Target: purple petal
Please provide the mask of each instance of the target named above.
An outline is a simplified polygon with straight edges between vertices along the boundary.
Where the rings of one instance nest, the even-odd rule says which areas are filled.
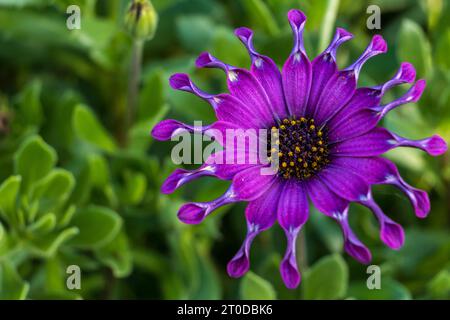
[[[203,166],[196,170],[191,170],[193,171],[178,168],[166,179],[161,188],[161,192],[165,194],[170,194],[183,185],[189,182],[197,179],[204,176],[213,176],[215,175],[213,166]]]
[[[419,100],[425,88],[426,84],[425,80],[421,79],[416,82],[403,96],[385,105],[377,106],[371,109],[380,113],[382,117],[392,110],[401,105],[403,105],[411,102],[415,102]]]
[[[342,108],[352,97],[356,88],[356,79],[354,71],[339,71],[332,76],[324,87],[321,95],[315,107],[313,118],[315,119],[318,124],[323,124]]]
[[[296,240],[301,227],[293,229],[285,230],[287,238],[287,246],[286,250],[285,255],[280,265],[280,271],[283,281],[288,289],[295,289],[299,284],[301,280],[301,275],[298,269],[296,255]]]
[[[160,122],[153,128],[151,133],[152,137],[158,140],[163,141],[168,140],[175,136],[184,132],[194,133],[198,133],[202,134],[206,131],[212,127],[208,126],[194,126],[188,125],[176,120],[171,119],[167,119]]]
[[[335,217],[335,220],[339,223],[343,233],[344,241],[344,248],[347,253],[355,259],[361,263],[366,264],[370,263],[371,259],[372,259],[370,250],[360,241],[354,233],[349,224],[348,219],[348,207],[342,214]]]
[[[346,113],[341,117],[337,116],[333,118],[329,125],[330,130],[329,137],[329,141],[332,143],[340,142],[346,140],[359,136],[371,130],[376,127],[379,122],[381,118],[380,114],[368,109],[363,109],[357,111],[353,113]]]
[[[263,194],[272,186],[278,176],[274,173],[265,175],[261,173],[262,166],[256,166],[242,171],[235,175],[232,182],[234,191],[237,197],[242,200],[249,201],[254,200],[258,198]]]
[[[307,103],[311,85],[312,67],[304,49],[303,40],[303,35],[304,25],[306,21],[306,17],[300,10],[292,10],[288,12],[288,17],[294,37],[294,44],[293,49],[289,57],[283,66],[282,75],[283,89],[288,109],[291,115],[298,117],[304,115]]]
[[[196,64],[198,67],[219,68],[225,72],[227,76],[227,82],[230,93],[244,104],[248,106],[254,113],[257,116],[263,121],[266,126],[272,125],[274,121],[274,118],[271,111],[269,99],[263,88],[259,82],[249,71],[228,65],[222,62],[205,51],[197,59]]]
[[[178,73],[170,76],[169,82],[172,88],[178,90],[185,91],[193,94],[210,103],[213,108],[216,109],[216,104],[214,99],[215,95],[207,93],[200,89],[192,82],[190,78],[187,74]]]
[[[262,137],[259,136],[260,132],[253,130],[252,128],[244,129],[239,125],[231,122],[223,121],[217,121],[209,126],[208,125],[208,129],[203,132],[204,134],[215,138],[215,141],[224,147],[228,148],[233,149],[235,153],[243,150],[247,152],[258,152],[259,142]]]
[[[335,193],[340,197],[349,201],[358,201],[361,197],[366,197],[369,192],[369,185],[360,176],[345,168],[332,165],[329,165],[319,173],[320,179]]]
[[[283,91],[281,74],[277,66],[273,60],[266,56],[259,54],[254,48],[252,39],[253,37],[253,32],[250,28],[242,27],[235,30],[235,33],[247,49],[252,61],[251,72],[253,75],[259,82],[263,88],[269,100],[273,112],[279,120],[286,118],[289,115],[285,104]]]
[[[317,177],[312,177],[314,178],[309,179],[305,185],[309,196],[314,205],[319,211],[328,216],[334,217],[341,214],[345,211],[348,206],[348,201],[340,197],[330,190],[330,188],[325,184]]]
[[[314,59],[312,63],[312,79],[314,79],[311,84],[310,94],[305,114],[309,116],[313,115],[315,108],[324,88],[328,82],[329,79],[337,72],[336,55],[336,51],[339,46],[353,37],[353,35],[342,28],[337,28],[334,38],[326,50]]]
[[[362,55],[358,58],[356,62],[347,68],[337,73],[331,78],[323,89],[323,93],[318,101],[314,114],[314,118],[318,124],[322,124],[326,122],[339,112],[351,99],[355,91],[358,78],[361,67],[369,58],[384,52],[386,51],[386,44],[383,38],[379,35],[375,35],[371,42]]]
[[[280,198],[280,201],[278,209],[278,222],[285,230],[289,230],[293,228],[298,228],[302,226],[307,220],[309,215],[309,207],[307,197],[307,192],[304,187],[300,182],[293,180],[289,180],[285,182]]]
[[[394,163],[387,159],[375,157],[367,158],[339,157],[332,160],[334,165],[344,167],[354,171],[366,180],[367,183],[372,184],[390,184],[395,186],[406,194],[414,208],[416,216],[420,218],[425,218],[430,210],[430,203],[428,195],[425,191],[412,187],[403,180],[399,173],[397,168]]]
[[[216,115],[219,120],[221,120],[237,124],[241,128],[245,129],[246,128],[262,128],[266,126],[263,120],[256,116],[252,106],[245,105],[244,103],[235,97],[229,94],[218,94],[214,99],[216,106]]]
[[[292,289],[298,286],[301,277],[297,266],[295,248],[296,239],[302,225],[307,221],[309,214],[309,208],[306,191],[302,184],[297,181],[291,180],[285,182],[280,198],[278,209],[278,221],[284,230],[288,241],[285,255],[280,266],[280,270],[283,280],[287,287]]]
[[[201,222],[212,212],[218,208],[227,204],[239,201],[236,197],[231,187],[223,195],[216,199],[212,201],[208,202],[193,202],[187,203],[181,206],[178,212],[178,218],[183,222],[187,224],[197,224]]]
[[[446,152],[447,148],[447,144],[440,136],[436,135],[428,138],[417,140],[411,140],[392,133],[385,129],[377,127],[366,134],[334,144],[331,148],[331,154],[338,156],[343,156],[364,157],[377,156],[394,148],[401,147],[411,147],[420,149],[433,156],[437,156]]]
[[[415,79],[416,75],[416,72],[413,65],[407,62],[403,62],[400,67],[399,69],[392,79],[391,79],[384,84],[374,87],[374,89],[376,89],[380,91],[382,96],[388,90],[393,87],[401,84],[408,83],[413,83]]]
[[[270,190],[263,196],[249,203],[246,208],[247,234],[242,246],[232,260],[228,263],[227,268],[228,273],[230,276],[235,278],[240,277],[248,271],[250,265],[249,256],[251,244],[256,235],[272,226],[276,220],[276,213],[280,189],[279,185],[277,185]]]
[[[387,44],[381,35],[374,35],[370,43],[361,56],[351,65],[343,70],[354,72],[357,80],[361,69],[365,62],[367,62],[370,58],[383,53],[387,52]]]
[[[403,246],[404,240],[404,232],[402,227],[398,224],[385,215],[381,209],[378,205],[373,199],[370,194],[366,200],[359,202],[363,205],[369,208],[373,212],[377,219],[380,225],[380,237],[383,242],[389,247],[395,250],[399,249]]]
[[[375,128],[369,132],[357,137],[334,144],[331,148],[331,154],[338,156],[366,157],[373,156],[377,156],[395,147],[397,142],[395,141],[393,136],[390,132],[383,128]]]
[[[183,91],[189,92],[199,97],[207,102],[212,106],[216,113],[217,118],[220,120],[226,121],[238,124],[243,128],[259,128],[264,126],[264,122],[255,117],[255,113],[252,106],[247,106],[238,99],[229,94],[224,94],[212,95],[205,92],[198,88],[191,80],[187,74],[173,74],[169,81],[172,88]]]
[[[351,120],[355,113],[363,109],[367,109],[376,108],[381,102],[381,100],[388,89],[401,84],[414,82],[415,76],[415,71],[412,65],[408,63],[402,63],[399,70],[397,72],[389,81],[381,85],[373,87],[358,88],[348,103],[337,113],[330,119],[329,124],[330,129],[339,127]]]
[[[401,137],[395,134],[391,133],[395,140],[395,147],[401,146],[404,147],[411,147],[420,149],[426,152],[432,156],[438,156],[444,154],[447,150],[447,145],[445,141],[438,135],[434,135],[428,138],[417,140],[412,140]]]

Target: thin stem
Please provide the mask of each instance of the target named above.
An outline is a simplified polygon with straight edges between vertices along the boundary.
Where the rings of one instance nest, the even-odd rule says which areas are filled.
[[[298,236],[297,247],[297,256],[299,268],[302,273],[304,273],[308,267],[307,252],[306,239],[304,226],[300,231]]]
[[[322,23],[320,30],[319,41],[318,53],[322,52],[327,46],[331,38],[333,29],[338,11],[339,5],[340,0],[327,0],[327,9],[323,18]]]
[[[136,113],[138,100],[139,88],[141,73],[142,60],[143,48],[143,41],[137,40],[133,41],[132,53],[128,85],[128,99],[126,115],[126,131],[127,133],[134,121]]]

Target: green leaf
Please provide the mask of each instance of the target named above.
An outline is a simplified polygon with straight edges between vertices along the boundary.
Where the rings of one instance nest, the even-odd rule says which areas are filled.
[[[434,29],[434,28],[438,23],[438,22],[443,10],[443,0],[426,0],[428,19],[428,25],[430,29]]]
[[[164,87],[165,83],[164,74],[161,70],[157,70],[152,72],[147,77],[145,81],[142,89],[139,94],[138,117],[138,121],[144,120],[153,117],[158,114],[161,109],[164,105]]]
[[[399,61],[406,61],[412,63],[416,69],[418,77],[426,77],[431,71],[432,66],[431,53],[431,46],[425,34],[420,26],[415,22],[411,20],[405,19],[402,23],[398,36],[397,47],[397,55]]]
[[[58,225],[59,227],[63,227],[67,226],[70,222],[72,218],[76,212],[76,206],[74,205],[70,205],[65,211],[65,212],[60,215],[60,220],[59,218]]]
[[[132,270],[132,255],[130,250],[127,235],[123,232],[119,232],[115,238],[108,244],[99,249],[96,253],[97,256],[100,261],[111,268],[115,277],[120,278],[128,276]]]
[[[450,70],[450,60],[448,56],[448,52],[450,52],[450,28],[448,28],[438,37],[437,42],[435,53],[436,57],[435,58],[437,64],[438,64],[447,70]]]
[[[310,221],[315,230],[320,237],[320,238],[326,246],[328,250],[334,253],[338,253],[342,251],[343,246],[343,242],[342,233],[337,224],[333,220],[317,211],[317,209],[313,208],[313,213],[310,217]]]
[[[75,184],[75,180],[73,176],[69,171],[61,169],[54,169],[44,178],[34,185],[31,191],[31,199],[39,202],[39,206],[40,212],[46,213],[47,212],[53,211],[57,212],[60,207],[63,206],[71,194]]]
[[[32,136],[24,142],[14,156],[14,161],[15,173],[21,176],[23,180],[22,186],[26,192],[29,189],[30,185],[44,177],[52,170],[56,163],[57,159],[57,155],[54,149],[50,146],[39,136]]]
[[[347,291],[349,274],[348,267],[343,258],[337,254],[324,257],[312,266],[305,274],[303,282],[303,291],[305,299],[339,299],[344,297]]]
[[[42,122],[43,118],[43,114],[42,107],[40,99],[42,87],[42,83],[39,81],[33,81],[25,87],[18,98],[18,107],[19,111],[18,114],[19,122],[24,125],[31,125],[40,126]]]
[[[0,214],[3,214],[3,217],[10,223],[14,223],[14,217],[16,210],[16,203],[21,183],[21,176],[11,176],[1,184],[0,189]]]
[[[365,282],[366,281],[359,281],[350,285],[348,292],[348,296],[356,299],[367,300],[372,300],[376,299],[381,300],[407,300],[411,299],[411,295],[407,288],[398,282],[392,279],[386,278],[381,278],[381,289],[375,289],[369,290]]]
[[[97,119],[93,112],[87,107],[82,105],[77,105],[75,108],[72,120],[73,127],[76,134],[81,140],[104,151],[109,152],[115,151],[117,147],[114,141],[106,130]]]
[[[254,273],[250,271],[244,276],[241,282],[240,289],[240,294],[242,299],[249,300],[271,300],[276,299],[276,294],[273,287],[271,283]]]
[[[433,278],[429,283],[428,286],[428,290],[433,298],[436,299],[450,299],[450,267],[449,269],[445,269],[440,272],[435,276]]]
[[[0,300],[22,300],[26,298],[29,290],[29,285],[27,282],[23,281],[13,265],[7,261],[0,261]]]
[[[42,236],[42,235],[35,239],[31,241],[31,248],[38,254],[43,256],[48,257],[54,256],[56,252],[62,244],[79,233],[79,229],[75,227],[71,227],[66,229],[62,231],[55,231],[51,233]]]
[[[165,117],[169,110],[169,105],[163,105],[159,110],[157,114],[150,118],[141,121],[135,124],[134,125],[129,132],[129,144],[127,147],[129,151],[137,154],[141,154],[145,153],[151,143],[152,139],[149,135],[149,131],[154,127],[156,123],[160,121]]]
[[[122,219],[117,213],[110,209],[96,206],[91,206],[82,210],[75,215],[72,221],[72,225],[76,226],[81,231],[76,237],[71,240],[70,244],[81,248],[90,249],[97,249],[107,244],[114,239],[120,230],[122,223]]]
[[[190,15],[188,16],[182,16],[177,19],[176,22],[177,33],[182,45],[188,50],[192,52],[197,52],[206,50],[209,46],[215,31],[216,25],[208,16],[196,15]]]
[[[55,214],[51,213],[47,213],[40,218],[35,222],[27,227],[27,230],[32,233],[36,235],[43,234],[47,233],[54,229],[56,225],[56,218]]]
[[[121,192],[122,202],[126,204],[135,205],[140,203],[144,197],[147,189],[147,179],[144,173],[128,170],[124,172],[124,179],[125,183],[123,192]]]

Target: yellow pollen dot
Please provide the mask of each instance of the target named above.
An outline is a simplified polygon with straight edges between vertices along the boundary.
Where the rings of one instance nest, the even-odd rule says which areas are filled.
[[[315,128],[314,124],[313,126],[312,124],[309,128],[311,129],[309,130],[314,130]]]
[[[317,147],[313,147],[310,149],[314,152],[318,151],[317,150]]]
[[[289,121],[288,119],[284,119],[283,122],[284,123],[286,124],[290,122]]]
[[[318,143],[319,145],[323,145],[323,141],[321,140],[319,140]]]
[[[320,138],[323,134],[320,130],[317,134]]]
[[[274,125],[271,129],[273,131],[277,131],[277,129]]]
[[[292,161],[290,163],[291,168],[292,167],[296,164]]]
[[[284,130],[286,127],[283,125],[281,125],[280,128],[282,130]]]
[[[303,165],[304,168],[307,168],[308,167],[308,163],[306,161]]]
[[[282,167],[286,168],[287,167],[287,163],[285,162],[283,162],[282,165]]]
[[[298,158],[298,162],[300,163],[304,160],[302,158]]]
[[[296,146],[295,149],[296,152],[300,152],[301,151],[300,147]]]
[[[302,117],[300,119],[301,122],[306,122],[306,118]]]
[[[288,156],[292,157],[293,156],[293,152],[291,151],[289,151],[288,154]]]
[[[314,123],[314,119],[310,119],[310,122],[313,123]]]
[[[273,153],[274,153],[278,150],[276,148],[272,148],[271,151]]]
[[[296,123],[295,119],[294,121],[293,119],[291,122],[291,125],[295,125]]]
[[[282,152],[278,152],[278,156],[281,157],[283,156],[283,153]]]
[[[319,150],[322,154],[324,152],[324,148],[320,148]]]
[[[315,162],[314,163],[313,161],[312,166],[314,169],[317,165],[317,163]]]
[[[279,139],[278,141],[277,139],[275,143],[277,144],[275,145],[277,145],[281,144],[280,143]]]

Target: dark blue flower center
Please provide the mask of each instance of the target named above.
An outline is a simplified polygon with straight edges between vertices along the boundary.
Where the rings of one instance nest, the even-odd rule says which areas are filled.
[[[293,178],[301,180],[305,180],[313,176],[322,169],[329,163],[328,136],[326,127],[319,128],[315,125],[314,120],[302,117],[298,119],[294,118],[286,119],[282,120],[280,125],[271,128],[272,135],[269,135],[267,144],[269,161],[273,161],[277,156],[279,165],[278,174],[284,178],[289,179]]]

